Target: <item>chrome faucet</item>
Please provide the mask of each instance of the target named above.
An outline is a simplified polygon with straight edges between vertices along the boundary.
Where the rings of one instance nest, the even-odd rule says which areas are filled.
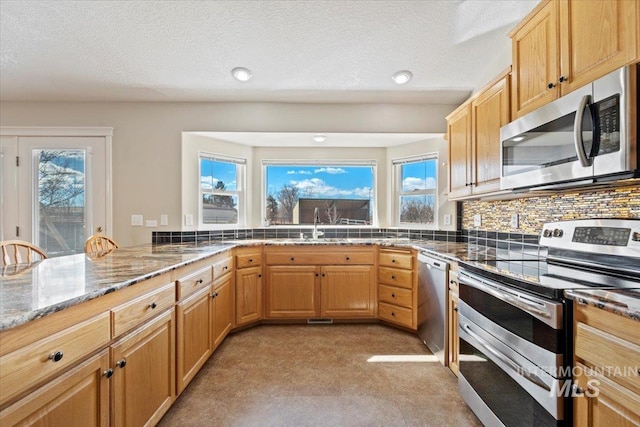
[[[317,226],[320,222],[320,218],[319,211],[318,207],[314,207],[314,225],[312,238],[315,240],[316,239],[324,234],[324,232],[320,231],[317,230]]]

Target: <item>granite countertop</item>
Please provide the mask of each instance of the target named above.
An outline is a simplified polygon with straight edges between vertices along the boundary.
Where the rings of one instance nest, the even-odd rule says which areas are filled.
[[[202,244],[148,244],[121,248],[103,257],[93,259],[84,254],[79,254],[43,260],[30,265],[5,266],[0,273],[0,332],[95,298],[211,256],[237,246],[266,245],[374,245],[404,247],[427,251],[454,260],[467,256],[467,243],[432,241],[415,241],[393,239],[279,239],[230,241]]]
[[[580,289],[578,290],[566,290],[565,295],[569,298],[580,303],[589,305],[627,317],[640,322],[640,289],[612,289],[608,290],[598,289]]]

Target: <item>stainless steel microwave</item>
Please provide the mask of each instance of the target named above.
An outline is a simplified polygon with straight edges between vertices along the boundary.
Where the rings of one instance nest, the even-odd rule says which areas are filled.
[[[538,109],[525,115],[501,128],[501,190],[571,186],[622,179],[638,177],[640,165],[637,135],[638,121],[638,75],[636,65],[617,70]]]

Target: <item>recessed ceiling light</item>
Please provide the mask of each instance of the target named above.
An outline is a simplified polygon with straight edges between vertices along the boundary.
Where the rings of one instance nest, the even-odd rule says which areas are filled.
[[[316,142],[321,143],[325,141],[326,141],[327,137],[326,135],[318,133],[313,135],[313,140]]]
[[[231,70],[231,72],[232,76],[237,80],[243,82],[245,82],[252,78],[252,73],[248,68],[242,67],[236,67]]]
[[[400,85],[405,84],[411,80],[413,76],[413,75],[410,71],[406,70],[402,70],[393,74],[392,79],[395,83]]]

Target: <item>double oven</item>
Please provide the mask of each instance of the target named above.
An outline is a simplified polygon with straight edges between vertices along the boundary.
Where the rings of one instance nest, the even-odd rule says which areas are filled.
[[[640,289],[640,220],[576,220],[545,225],[539,243],[548,248],[547,260],[519,260],[513,263],[494,260],[494,266],[489,262],[461,264],[459,275],[459,390],[464,399],[485,426],[570,426],[572,422],[572,347],[573,325],[571,301],[564,296],[564,290],[590,288],[619,288]],[[508,265],[522,265],[527,263],[536,264],[538,273],[525,275],[508,272]]]

